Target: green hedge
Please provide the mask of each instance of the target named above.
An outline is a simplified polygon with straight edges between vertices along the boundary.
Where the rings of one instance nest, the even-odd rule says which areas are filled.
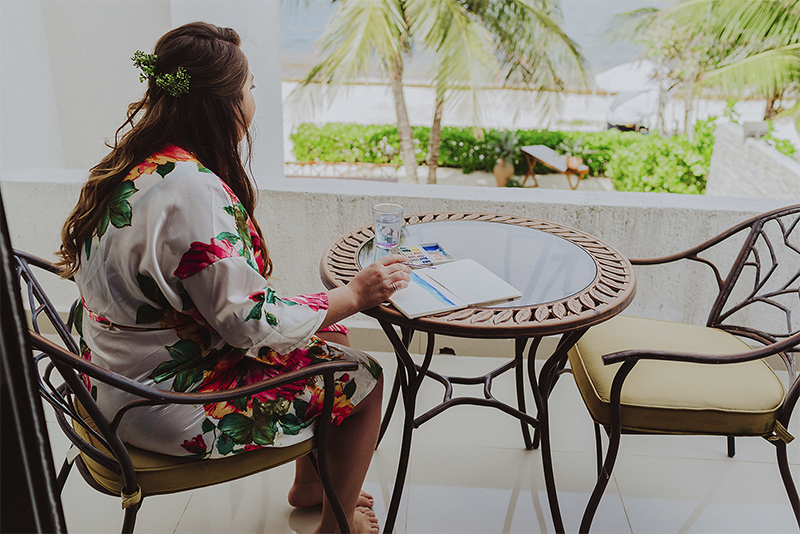
[[[609,130],[598,132],[587,132],[536,130],[518,130],[519,146],[532,145],[545,145],[556,150],[561,141],[578,138],[582,144],[582,156],[591,176],[605,176],[611,179],[616,190],[700,194],[704,193],[714,139],[713,118],[696,124],[693,142],[684,135],[663,138],[659,136]],[[298,161],[361,162],[402,164],[396,125],[364,125],[337,123],[329,123],[321,127],[310,124],[301,124],[291,136],[294,146],[294,154]],[[478,170],[491,172],[496,162],[493,147],[500,132],[496,130],[485,130],[483,140],[476,139],[471,128],[443,127],[439,166],[461,168],[466,174]],[[429,131],[428,127],[414,127],[415,152],[419,163],[426,161]],[[515,161],[515,174],[524,175],[529,168],[522,154]],[[553,171],[537,163],[535,173],[544,174]]]

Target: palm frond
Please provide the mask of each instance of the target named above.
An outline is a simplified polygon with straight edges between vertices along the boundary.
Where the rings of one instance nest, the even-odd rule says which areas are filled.
[[[531,90],[549,90],[560,91],[567,87],[580,87],[586,85],[585,70],[586,61],[580,52],[576,43],[569,38],[559,26],[559,13],[554,3],[549,0],[507,0],[503,2],[492,3],[491,7],[477,14],[495,37],[495,47],[502,67],[504,84],[511,87],[525,87]]]
[[[475,125],[481,124],[480,110],[482,109],[479,93],[492,83],[498,71],[497,61],[492,52],[492,35],[456,0],[409,0],[406,5],[410,31],[413,37],[434,52],[433,71],[434,85],[437,89],[437,96],[443,96],[457,106],[459,112],[471,117],[471,122]]]
[[[800,80],[800,43],[758,53],[706,73],[701,79],[705,83],[719,86],[726,90],[734,92],[743,92],[748,88],[762,94],[773,94],[792,83]]]
[[[694,25],[701,21],[709,21],[709,31],[724,41],[744,40],[750,42],[755,40],[779,38],[784,45],[800,41],[800,0],[688,0],[661,11],[660,17],[673,19],[679,22]],[[708,18],[713,12],[713,17]]]
[[[333,101],[342,85],[362,77],[366,77],[372,62],[377,60],[379,65],[389,64],[404,53],[404,33],[408,30],[402,14],[400,0],[347,0],[338,2],[322,34],[314,45],[323,57],[321,62],[313,67],[286,99],[284,104],[291,114],[300,117],[311,116],[324,105]]]
[[[356,79],[360,76],[366,76],[373,59],[377,58],[382,64],[389,63],[404,52],[402,35],[407,31],[406,24],[401,11],[400,0],[348,0],[339,2],[323,32],[315,44],[324,58],[300,83],[323,82],[333,84],[338,84]]]

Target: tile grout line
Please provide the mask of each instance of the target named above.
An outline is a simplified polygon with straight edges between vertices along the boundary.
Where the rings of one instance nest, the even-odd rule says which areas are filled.
[[[177,522],[172,534],[176,534],[178,529],[192,499],[194,494],[193,490],[190,494],[186,504]]]
[[[633,532],[632,526],[624,500],[623,501],[621,490],[620,490],[617,478],[614,474],[612,477],[619,496],[620,502],[622,506],[624,514],[630,530],[631,534],[635,534]]]

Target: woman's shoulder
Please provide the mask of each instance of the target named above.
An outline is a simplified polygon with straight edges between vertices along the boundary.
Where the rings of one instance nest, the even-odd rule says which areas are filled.
[[[233,203],[232,193],[228,187],[219,177],[206,167],[189,151],[173,145],[168,145],[146,158],[144,162],[134,167],[126,179],[142,182],[141,178],[148,177],[152,187],[177,194],[176,189],[180,191],[180,196],[188,195],[204,195],[221,196]]]

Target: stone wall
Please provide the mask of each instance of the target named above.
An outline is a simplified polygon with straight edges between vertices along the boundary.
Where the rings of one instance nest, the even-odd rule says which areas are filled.
[[[716,130],[716,138],[707,183],[706,195],[732,197],[786,199],[800,200],[800,162],[781,153],[761,139],[744,138],[743,128],[734,124],[719,124]]]

